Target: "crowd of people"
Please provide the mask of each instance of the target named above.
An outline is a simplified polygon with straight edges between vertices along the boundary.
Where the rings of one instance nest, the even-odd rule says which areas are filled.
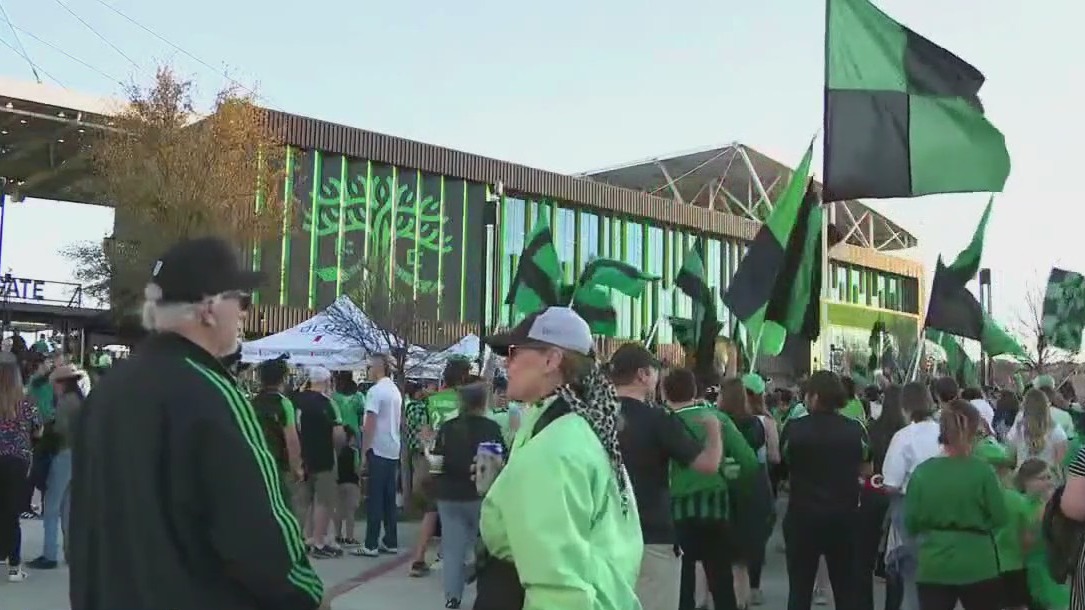
[[[664,364],[639,343],[625,344],[602,362],[587,323],[569,308],[549,307],[485,341],[505,363],[505,377],[479,376],[467,360],[450,360],[439,383],[400,382],[391,357],[373,354],[361,385],[350,375],[310,366],[298,379],[285,358],[256,365],[251,391],[231,373],[232,357],[257,274],[242,269],[228,243],[205,238],[178,244],[161,258],[147,288],[143,321],[152,335],[87,393],[85,373],[61,359],[38,359],[28,370],[12,352],[0,352],[0,548],[12,582],[68,562],[72,610],[123,608],[241,610],[327,608],[331,601],[313,562],[349,554],[367,557],[398,554],[400,503],[425,515],[410,557],[410,575],[425,578],[440,560],[445,608],[460,608],[473,582],[476,609],[735,610],[764,605],[762,575],[771,535],[780,521],[788,582],[787,610],[807,610],[830,599],[840,610],[873,610],[875,582],[885,579],[885,610],[1057,610],[1085,608],[1085,565],[1080,562],[1085,515],[1084,413],[1050,376],[1038,376],[1024,393],[964,388],[948,377],[896,385],[882,377],[868,388],[830,371],[815,371],[797,387],[773,387],[755,373],[732,376]],[[23,564],[20,521],[35,487],[42,491],[43,547],[39,557]],[[357,539],[354,524],[364,501],[365,532]]]

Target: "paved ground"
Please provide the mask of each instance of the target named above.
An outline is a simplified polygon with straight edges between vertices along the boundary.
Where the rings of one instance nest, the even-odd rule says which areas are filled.
[[[407,573],[407,557],[405,552],[396,557],[368,558],[349,557],[317,561],[315,566],[328,587],[336,596],[332,610],[377,610],[396,608],[408,608],[412,610],[437,609],[444,606],[439,571],[423,579],[410,578]],[[67,569],[60,568],[52,571],[31,572],[30,579],[22,583],[10,583],[0,579],[0,610],[68,610]],[[769,555],[763,578],[766,610],[777,610],[785,607],[787,590],[786,573],[778,540],[774,538],[769,547]],[[41,550],[42,532],[40,521],[23,521],[24,553],[28,559],[37,556]],[[402,523],[399,536],[404,543],[414,542],[417,535],[417,523]],[[469,608],[472,597],[469,593],[464,607]],[[879,598],[875,606],[880,608],[883,604]],[[831,604],[820,608],[832,608]]]

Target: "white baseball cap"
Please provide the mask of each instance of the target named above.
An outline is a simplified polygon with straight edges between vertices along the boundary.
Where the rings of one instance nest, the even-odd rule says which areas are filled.
[[[310,381],[316,383],[324,383],[331,380],[332,374],[330,370],[322,366],[313,366],[308,368],[308,376]]]
[[[484,338],[484,342],[491,347],[497,355],[507,356],[510,348],[518,345],[541,344],[549,345],[585,355],[592,354],[594,343],[589,324],[571,308],[554,306],[530,315],[510,330]]]

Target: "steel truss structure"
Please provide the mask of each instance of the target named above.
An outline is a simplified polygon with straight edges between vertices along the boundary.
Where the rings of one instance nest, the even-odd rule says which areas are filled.
[[[92,189],[84,139],[96,132],[115,129],[109,115],[121,107],[118,102],[82,95],[50,86],[0,79],[0,178],[5,178],[6,190],[14,203],[27,197],[100,204]]]
[[[785,187],[793,172],[791,168],[747,146],[735,142],[726,146],[691,152],[663,158],[655,158],[605,169],[582,173],[579,177],[673,199],[678,205],[693,205],[725,212],[759,222],[766,220],[773,209],[773,203]],[[829,203],[830,218],[851,245],[877,251],[889,251],[913,248],[918,244],[916,238],[900,226],[858,200]]]

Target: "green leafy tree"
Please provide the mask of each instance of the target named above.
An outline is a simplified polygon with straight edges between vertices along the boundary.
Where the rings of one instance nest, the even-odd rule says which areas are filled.
[[[199,113],[194,102],[195,87],[192,81],[181,79],[169,67],[160,67],[150,85],[130,85],[127,102],[112,118],[115,129],[98,133],[86,151],[93,173],[95,188],[115,209],[115,228],[113,238],[102,243],[78,243],[67,248],[64,253],[75,263],[76,275],[95,295],[108,296],[112,308],[124,312],[137,302],[154,258],[172,243],[182,239],[208,235],[219,235],[245,247],[290,229],[284,206],[285,148],[267,125],[266,116],[251,93],[234,86],[218,91],[208,113]]]

